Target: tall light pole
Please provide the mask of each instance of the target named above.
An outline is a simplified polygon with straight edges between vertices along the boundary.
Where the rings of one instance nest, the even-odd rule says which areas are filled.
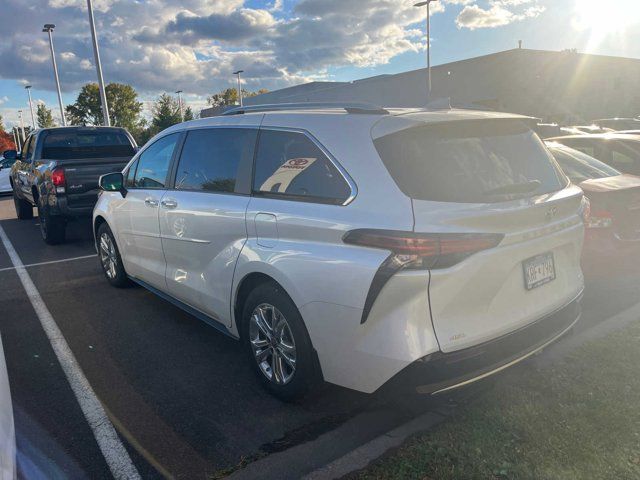
[[[427,54],[428,86],[428,101],[431,97],[432,85],[431,69],[430,46],[430,4],[436,0],[425,0],[427,1],[422,1],[415,4],[414,7],[421,7],[426,6],[427,8]]]
[[[20,125],[22,140],[23,144],[26,139],[25,131],[24,127],[24,123],[23,119],[22,110],[18,110],[18,115],[20,123]]]
[[[239,70],[235,72],[232,74],[237,75],[238,87],[238,91],[239,105],[243,107],[243,99],[241,85],[241,74],[245,72],[243,70]]]
[[[96,31],[93,11],[92,0],[87,0],[87,4],[89,16],[90,28],[92,36],[94,55],[96,66],[101,102],[103,117],[103,122],[104,126],[110,126],[109,112],[103,76]]]
[[[52,34],[55,27],[55,24],[45,24],[43,28],[43,32],[48,33],[49,39],[50,48],[55,79],[59,103],[60,112],[61,116],[61,122],[62,126],[66,126],[66,120],[61,92],[60,83],[58,73],[57,65],[55,57]]]
[[[30,85],[26,85],[25,88],[27,90],[28,94],[29,104],[31,116],[32,123],[32,127],[35,131],[36,125],[33,107],[32,99],[31,94],[31,90],[32,86]]]
[[[175,92],[178,96],[179,106],[181,118],[181,121],[184,122],[184,114],[182,98],[182,90],[179,90]]]

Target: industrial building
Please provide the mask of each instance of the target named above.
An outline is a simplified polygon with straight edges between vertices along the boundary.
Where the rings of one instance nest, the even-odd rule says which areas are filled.
[[[582,123],[596,118],[613,117],[633,117],[640,114],[640,59],[584,54],[571,50],[558,52],[519,48],[432,67],[433,99],[450,97],[452,105],[506,111],[539,117],[544,120],[566,123]],[[246,99],[246,105],[277,103],[338,101],[367,102],[388,107],[407,107],[424,106],[427,102],[427,77],[426,68],[392,75],[382,75],[349,82],[314,82],[282,89]],[[203,111],[204,117],[218,112]]]

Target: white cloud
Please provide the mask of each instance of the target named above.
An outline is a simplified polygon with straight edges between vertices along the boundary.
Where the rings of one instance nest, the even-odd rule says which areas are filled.
[[[476,2],[472,5],[466,5],[456,19],[456,25],[460,28],[467,28],[471,30],[482,28],[493,28],[503,26],[529,18],[533,18],[538,16],[544,12],[545,8],[537,3],[537,0],[492,0],[486,8],[481,7]]]
[[[280,0],[265,0],[263,8],[249,8],[246,0],[94,0],[104,75],[107,82],[131,83],[145,99],[180,89],[201,99],[206,95],[233,85],[232,72],[237,69],[245,70],[244,80],[248,89],[277,88],[311,79],[326,78],[331,68],[343,66],[372,66],[384,64],[402,53],[419,51],[427,47],[423,36],[426,8],[413,8],[414,0],[299,0],[293,6]],[[41,30],[44,17],[56,24],[55,40],[62,86],[64,92],[75,91],[82,85],[95,79],[85,0],[1,0],[4,18],[20,18],[20,22],[7,22],[0,43],[0,77],[26,79],[37,89],[54,90],[48,42]],[[536,14],[537,0],[442,0],[432,5],[432,14],[438,14],[446,8],[463,8],[457,24],[461,28],[478,28],[502,25]]]
[[[5,96],[0,97],[0,105],[1,105],[9,101],[9,97],[5,95]]]

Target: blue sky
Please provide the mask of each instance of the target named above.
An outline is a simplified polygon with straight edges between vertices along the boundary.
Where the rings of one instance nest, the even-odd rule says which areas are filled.
[[[99,30],[105,80],[131,83],[146,103],[150,102],[161,93],[184,89],[186,101],[197,109],[203,106],[207,95],[233,85],[232,70],[245,69],[246,89],[278,88],[313,80],[346,81],[378,74],[394,73],[425,67],[425,9],[412,8],[413,0],[135,0],[94,0]],[[640,58],[640,0],[439,0],[433,4],[432,25],[432,60],[437,64],[514,48],[521,38],[525,48],[556,50],[575,48],[583,52]],[[0,112],[9,126],[16,121],[18,108],[25,109],[25,122],[30,122],[24,86],[27,82],[33,85],[33,100],[45,102],[58,115],[48,45],[41,25],[51,22],[58,25],[54,34],[65,105],[73,102],[81,85],[95,79],[85,0],[2,0],[2,17],[16,20],[3,23],[3,33],[0,39]]]

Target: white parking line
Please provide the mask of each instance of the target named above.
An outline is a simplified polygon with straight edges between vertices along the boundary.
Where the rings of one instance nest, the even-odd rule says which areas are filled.
[[[88,381],[59,328],[44,302],[21,260],[1,225],[0,226],[0,239],[10,258],[31,303],[36,313],[78,402],[113,476],[117,479],[139,479],[140,476],[129,455],[108,418],[104,409]]]
[[[53,264],[74,261],[81,260],[91,258],[95,258],[97,257],[96,253],[91,255],[88,255],[57,260],[41,262],[23,265],[24,268],[28,268],[38,266],[48,265]],[[11,267],[0,268],[0,272],[5,271],[14,270],[18,267],[13,266]]]

